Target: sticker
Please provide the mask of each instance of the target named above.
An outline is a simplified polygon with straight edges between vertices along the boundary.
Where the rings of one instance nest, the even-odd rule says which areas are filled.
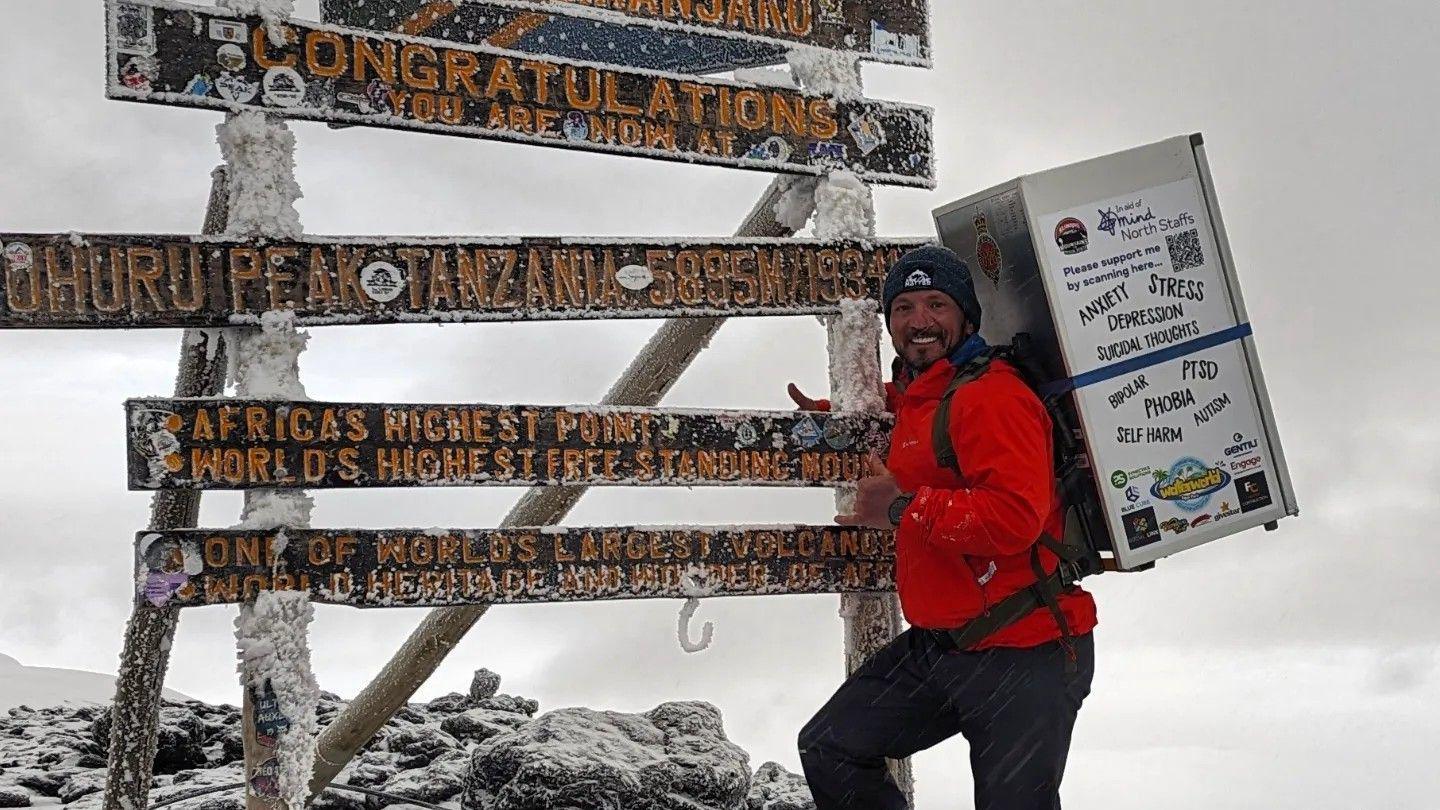
[[[372,79],[367,85],[365,91],[365,97],[369,104],[370,112],[381,114],[391,114],[395,112],[390,101],[391,85],[378,79]]]
[[[1200,526],[1210,522],[1213,516],[1207,513],[1199,516],[1190,521],[1190,525],[1192,528]]]
[[[811,416],[807,415],[792,428],[791,435],[793,439],[803,447],[807,449],[813,447],[819,443],[823,435],[822,431]]]
[[[574,141],[583,141],[587,139],[589,134],[589,125],[584,113],[577,111],[571,111],[566,114],[562,124],[562,132],[565,138]]]
[[[208,75],[200,74],[195,74],[185,88],[184,92],[187,94],[201,97],[208,96],[215,87],[215,83]]]
[[[268,69],[262,78],[263,96],[265,103],[286,108],[296,106],[305,96],[306,82],[295,69],[281,66]]]
[[[1156,524],[1156,515],[1152,507],[1126,515],[1121,516],[1129,547],[1135,549],[1157,542],[1161,539],[1160,529]]]
[[[995,239],[989,232],[988,222],[984,214],[977,213],[973,221],[977,232],[976,253],[977,261],[983,273],[994,283],[998,283],[1001,270],[1003,266],[1003,257],[999,243]]]
[[[862,115],[851,113],[848,131],[852,138],[863,155],[868,155],[886,143],[886,133],[876,117],[867,112]]]
[[[273,748],[277,745],[280,735],[291,727],[291,722],[283,713],[271,681],[266,680],[263,691],[258,692],[252,688],[250,694],[254,726],[257,742],[262,746]]]
[[[746,159],[780,162],[788,161],[792,153],[792,147],[783,139],[777,136],[772,136],[764,141],[753,145],[746,154]]]
[[[1241,510],[1232,507],[1230,501],[1221,501],[1217,512],[1214,518],[1218,521],[1231,516],[1241,513]]]
[[[616,273],[616,278],[620,285],[626,289],[633,291],[641,291],[649,287],[654,281],[654,275],[647,267],[635,264],[622,266]]]
[[[920,58],[921,42],[919,35],[888,32],[877,21],[871,20],[871,53],[888,56],[905,57],[916,59]]]
[[[152,59],[140,57],[131,57],[120,70],[119,79],[124,86],[132,90],[148,93],[152,91],[150,77],[154,70],[155,65]]]
[[[243,22],[231,20],[211,19],[209,23],[209,37],[213,40],[239,44],[246,43],[248,36],[248,26]]]
[[[904,287],[908,288],[926,286],[932,286],[932,279],[930,275],[922,270],[916,270],[906,278]]]
[[[1127,501],[1132,504],[1138,502],[1142,497],[1141,493],[1138,487],[1132,485],[1127,487],[1126,488],[1124,494]]]
[[[986,572],[977,579],[978,583],[982,586],[988,583],[995,575],[998,571],[998,567],[994,560],[990,560]]]
[[[153,23],[153,8],[126,3],[121,3],[116,7],[115,22],[115,47],[117,52],[151,56],[157,51]]]
[[[162,541],[160,533],[150,533],[141,538],[139,550],[140,559],[147,572],[140,596],[155,607],[164,607],[177,593],[184,599],[194,595],[194,588],[190,579],[203,571],[203,563],[198,552],[184,549],[178,541],[171,539]]]
[[[5,245],[4,250],[5,259],[13,269],[18,270],[26,269],[32,266],[34,262],[34,251],[26,242],[12,242]]]
[[[216,53],[217,63],[226,70],[236,72],[244,69],[247,64],[247,56],[240,46],[233,44],[226,44],[219,47]]]
[[[1242,477],[1236,480],[1236,488],[1239,499],[1240,510],[1246,513],[1271,505],[1272,499],[1264,471]]]
[[[843,162],[847,160],[848,150],[843,144],[833,141],[812,142],[808,147],[809,155],[813,161],[832,161]]]
[[[839,24],[844,22],[843,13],[843,0],[816,0],[820,19],[825,22],[835,24]]]
[[[854,438],[840,421],[832,419],[826,423],[823,433],[824,442],[834,450],[842,451],[851,446]]]
[[[221,73],[216,80],[217,89],[222,97],[231,102],[242,104],[251,101],[259,90],[258,84],[239,75],[227,71]]]
[[[755,445],[759,440],[759,435],[757,429],[748,422],[744,422],[736,430],[736,441],[739,446],[746,447]]]
[[[1111,474],[1111,485],[1117,489],[1125,487],[1129,479],[1127,473],[1121,470],[1117,470]]]
[[[1193,457],[1183,457],[1172,464],[1168,471],[1157,471],[1155,484],[1151,488],[1152,496],[1175,503],[1177,507],[1188,512],[1198,512],[1208,504],[1212,495],[1230,484],[1231,476],[1217,466],[1211,466]]]
[[[1163,522],[1160,526],[1162,530],[1177,534],[1182,534],[1190,528],[1189,524],[1185,519],[1178,517],[1172,517]]]
[[[267,798],[278,798],[280,794],[279,777],[279,763],[277,758],[272,757],[257,765],[248,781],[251,794]]]
[[[392,301],[401,294],[404,284],[404,274],[393,264],[383,261],[374,261],[360,271],[360,283],[367,295],[376,302],[385,303]]]
[[[1086,251],[1089,245],[1088,231],[1082,220],[1072,217],[1067,217],[1059,222],[1055,228],[1054,237],[1061,252],[1066,255],[1073,255]]]

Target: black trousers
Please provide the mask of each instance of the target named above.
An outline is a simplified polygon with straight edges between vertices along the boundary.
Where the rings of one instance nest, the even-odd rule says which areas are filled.
[[[999,648],[976,652],[948,652],[933,633],[912,627],[878,652],[845,681],[799,734],[800,759],[818,810],[906,810],[905,799],[888,772],[884,758],[902,759],[960,733],[969,741],[976,810],[1059,810],[1059,792],[1076,715],[1090,688],[1094,670],[1093,636],[1089,634],[1073,639],[1079,671],[1066,676],[1066,653],[1059,641],[1032,648]]]

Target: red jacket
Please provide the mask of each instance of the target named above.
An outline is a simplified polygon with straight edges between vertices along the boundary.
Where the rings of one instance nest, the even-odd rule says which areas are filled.
[[[913,626],[935,629],[957,628],[1002,599],[1034,583],[1030,553],[1043,529],[1059,538],[1063,519],[1053,473],[1051,421],[1045,408],[1011,365],[997,358],[981,376],[961,386],[952,399],[949,431],[963,475],[937,465],[931,425],[940,400],[956,369],[947,361],[936,362],[900,391],[894,383],[887,385],[888,408],[896,417],[887,464],[903,491],[916,493],[896,532],[897,588],[905,618]],[[1042,606],[1026,617],[991,635],[972,649],[1034,646],[1058,639],[1062,634],[1051,612]],[[1060,606],[1074,635],[1088,633],[1096,624],[1096,606],[1090,594],[1077,588],[1060,596]],[[1042,545],[1039,556],[1047,573],[1056,569],[1057,557]]]

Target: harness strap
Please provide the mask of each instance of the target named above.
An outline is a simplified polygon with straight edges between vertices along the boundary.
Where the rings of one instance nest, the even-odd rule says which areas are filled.
[[[957,371],[941,398],[932,422],[932,444],[939,466],[961,472],[958,463],[958,458],[948,430],[953,397],[960,387],[982,375],[988,368],[992,359],[997,353],[997,348],[991,348],[977,356]]]

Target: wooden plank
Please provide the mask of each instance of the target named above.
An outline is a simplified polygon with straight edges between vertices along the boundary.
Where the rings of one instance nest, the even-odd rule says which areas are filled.
[[[264,311],[291,309],[300,325],[817,314],[835,313],[844,298],[878,299],[885,274],[903,251],[929,241],[921,239],[829,242],[778,239],[634,240],[553,237],[476,239],[399,237],[310,237],[296,241],[235,240],[180,235],[105,235],[0,233],[4,264],[0,280],[0,328],[87,328],[212,327],[256,324]]]
[[[354,529],[194,530],[138,533],[136,543],[137,602],[170,607],[239,603],[265,590],[304,590],[317,602],[358,607],[433,607],[469,604],[554,602],[683,597],[694,594],[725,596],[885,591],[894,589],[894,542],[892,532],[832,526],[657,527],[358,530]]]
[[[290,118],[364,125],[767,171],[818,175],[845,168],[875,183],[933,188],[932,110],[922,107],[862,99],[840,100],[799,90],[529,56],[513,51],[335,27],[292,20],[285,27],[286,45],[274,47],[259,17],[232,16],[216,9],[160,0],[107,0],[110,26],[107,95],[115,99],[226,111],[257,110]]]
[[[928,0],[741,0],[737,2],[635,2],[600,0],[391,0],[382,6],[365,0],[321,0],[322,20],[340,25],[432,37],[461,42],[479,42],[562,58],[592,59],[638,67],[694,73],[721,71],[755,64],[784,62],[784,49],[799,45],[851,52],[860,59],[928,67],[931,63]],[[727,42],[744,47],[726,50]]]
[[[138,399],[126,401],[130,489],[368,488],[375,487],[519,485],[762,486],[830,486],[864,477],[867,452],[881,450],[888,440],[889,416],[870,414],[835,415],[792,411],[708,411],[675,409],[464,404],[355,404],[214,399]]]

